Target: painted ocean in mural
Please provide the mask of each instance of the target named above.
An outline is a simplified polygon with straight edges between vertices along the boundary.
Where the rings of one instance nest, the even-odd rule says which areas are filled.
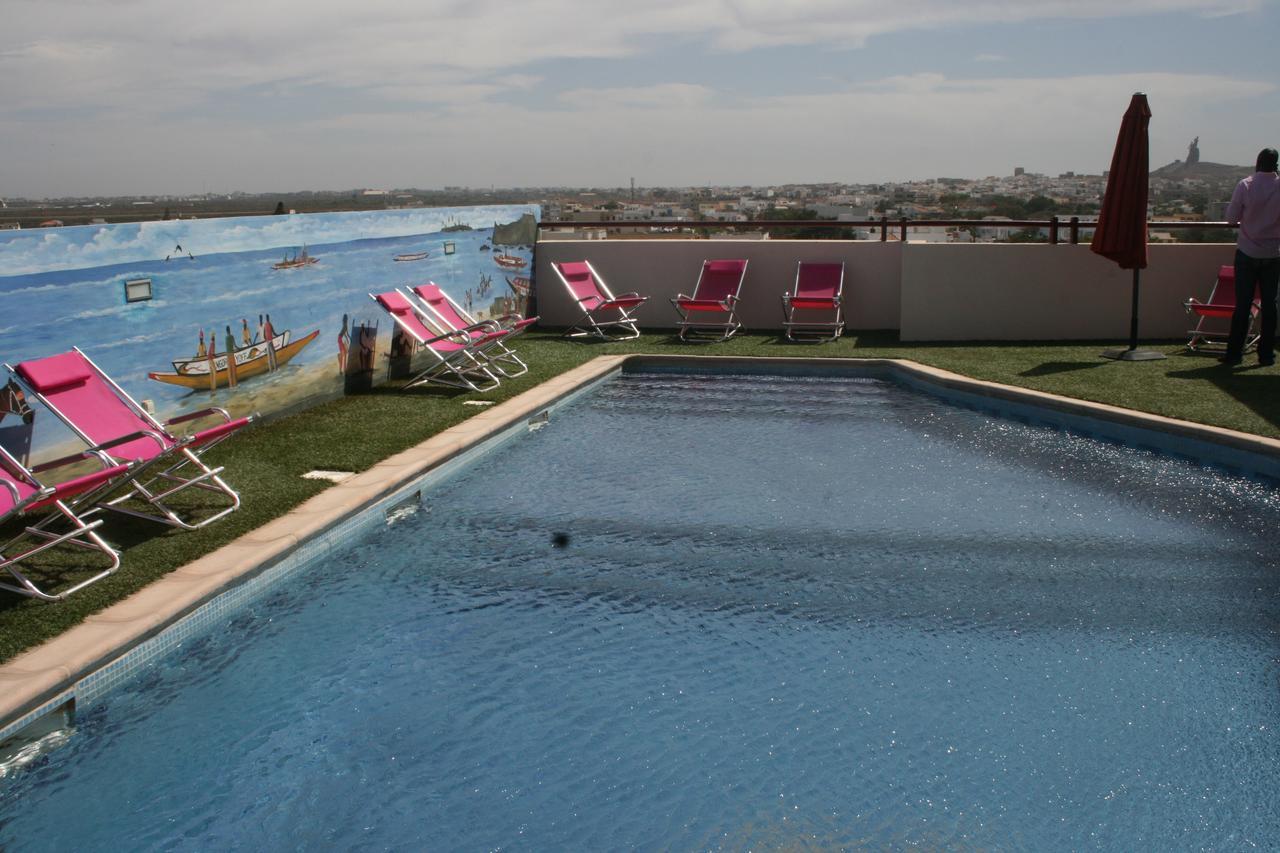
[[[208,405],[224,406],[236,413],[279,410],[313,398],[340,394],[350,373],[365,368],[374,383],[385,378],[393,322],[366,294],[431,281],[480,317],[522,309],[532,270],[532,223],[538,216],[537,206],[496,206],[174,221],[0,232],[0,356],[8,363],[51,355],[78,345],[136,399],[150,401],[160,417]],[[234,370],[229,370],[226,352],[234,345]],[[525,239],[520,243],[495,243],[495,224],[499,240]]]

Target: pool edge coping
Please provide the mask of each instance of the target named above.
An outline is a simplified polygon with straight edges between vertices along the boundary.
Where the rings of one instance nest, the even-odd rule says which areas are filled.
[[[229,591],[253,579],[336,526],[355,517],[440,466],[607,375],[625,370],[633,362],[696,366],[701,365],[833,367],[874,367],[907,374],[942,388],[1145,429],[1280,459],[1280,440],[969,377],[901,358],[756,357],[635,353],[599,356],[479,413],[323,491],[279,517],[164,575],[126,598],[95,613],[63,633],[0,664],[0,739],[73,698],[76,685]]]

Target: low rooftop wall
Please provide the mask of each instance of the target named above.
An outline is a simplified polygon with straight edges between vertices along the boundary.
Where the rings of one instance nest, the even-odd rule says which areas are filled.
[[[673,328],[679,316],[669,302],[678,292],[691,293],[704,258],[746,258],[749,262],[739,315],[746,329],[768,331],[782,328],[781,295],[793,285],[797,261],[844,261],[847,323],[850,329],[899,329],[904,341],[947,340],[1120,340],[1129,336],[1132,273],[1090,252],[1086,245],[1010,244],[952,244],[834,241],[607,240],[538,242],[535,256],[539,314],[546,325],[563,328],[581,316],[551,267],[552,262],[589,259],[615,294],[634,290],[651,298],[637,313],[642,328]],[[1219,266],[1231,263],[1234,247],[1224,244],[1157,244],[1149,246],[1149,267],[1141,272],[1139,335],[1144,338],[1178,338],[1191,326],[1182,304],[1188,297],[1207,298]]]

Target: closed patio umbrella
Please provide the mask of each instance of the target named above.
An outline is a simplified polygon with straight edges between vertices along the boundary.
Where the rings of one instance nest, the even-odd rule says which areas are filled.
[[[1114,261],[1123,269],[1133,269],[1132,306],[1129,348],[1103,351],[1103,357],[1130,361],[1164,359],[1163,353],[1137,349],[1138,331],[1139,278],[1141,269],[1147,266],[1147,212],[1149,165],[1148,127],[1151,114],[1145,93],[1135,93],[1122,121],[1114,152],[1102,206],[1091,244],[1092,251]]]

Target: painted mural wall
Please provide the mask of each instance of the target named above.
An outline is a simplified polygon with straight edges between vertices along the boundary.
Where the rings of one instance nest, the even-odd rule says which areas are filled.
[[[394,323],[367,294],[433,281],[477,318],[524,310],[530,287],[536,206],[506,205],[169,221],[0,232],[0,357],[8,364],[60,353],[77,345],[130,394],[162,418],[216,404],[236,414],[277,411],[384,382],[403,347],[392,335]],[[0,441],[16,452],[38,458],[44,446],[62,446],[70,436],[37,411],[35,430],[0,420]]]

